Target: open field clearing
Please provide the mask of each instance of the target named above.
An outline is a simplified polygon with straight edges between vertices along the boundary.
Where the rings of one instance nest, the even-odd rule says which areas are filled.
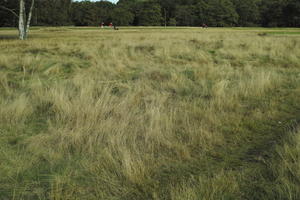
[[[17,31],[10,29],[0,29],[0,199],[57,200],[134,200],[151,199],[155,200],[278,199],[300,199],[300,29],[271,29],[237,28],[231,29],[169,28],[122,28],[118,31],[92,28],[37,28],[33,29],[27,41],[16,40]]]

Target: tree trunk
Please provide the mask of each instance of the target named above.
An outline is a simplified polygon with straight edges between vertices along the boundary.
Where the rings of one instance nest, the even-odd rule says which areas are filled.
[[[19,15],[12,9],[10,9],[0,5],[0,9],[3,9],[10,12],[19,19],[18,27],[19,33],[19,39],[24,40],[26,39],[28,34],[31,20],[34,7],[35,0],[31,0],[31,4],[28,15],[28,18],[26,18],[25,0],[19,0]]]
[[[32,14],[34,6],[34,0],[31,1],[31,4],[30,9],[28,14],[28,18],[26,18],[26,17],[25,0],[20,0],[20,4],[19,21],[19,28],[18,26],[19,32],[19,39],[23,40],[27,39],[28,31],[29,33],[30,24],[32,16]]]
[[[164,9],[164,21],[165,29],[167,26],[167,12],[165,8]]]
[[[24,0],[20,0],[20,4],[19,19],[19,28],[18,26],[19,32],[19,39],[24,40],[26,39],[26,34],[25,25],[26,21],[25,23],[26,18],[25,18],[26,16],[25,11],[26,13],[25,8],[25,4]]]
[[[34,0],[32,0],[31,3],[31,4],[28,16],[26,28],[25,34],[26,36],[27,37],[29,30],[30,25],[32,17],[32,14],[34,6]]]

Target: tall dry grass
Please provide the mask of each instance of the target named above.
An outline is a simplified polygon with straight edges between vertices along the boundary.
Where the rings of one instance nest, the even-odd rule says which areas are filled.
[[[255,140],[263,142],[268,150],[268,144],[259,131],[273,132],[272,126],[261,127],[260,123],[265,124],[270,120],[277,120],[283,112],[280,108],[285,103],[279,100],[286,94],[286,101],[297,101],[299,88],[300,58],[299,37],[260,36],[254,31],[242,31],[227,29],[177,29],[173,30],[129,29],[119,31],[97,30],[41,29],[33,31],[30,39],[25,42],[14,40],[0,40],[0,126],[1,132],[0,163],[0,195],[5,199],[190,199],[243,199],[261,195],[260,191],[248,191],[243,184],[249,177],[248,171],[259,166],[244,160],[248,156],[252,158],[261,156],[259,151],[253,155],[248,152],[252,148],[260,148]],[[287,119],[296,119],[298,115],[287,112]],[[286,110],[296,110],[292,105],[287,104]],[[288,96],[291,91],[295,96]],[[267,137],[273,137],[271,133]]]

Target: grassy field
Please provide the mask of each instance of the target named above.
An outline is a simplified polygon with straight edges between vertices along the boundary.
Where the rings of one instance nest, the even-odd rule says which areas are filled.
[[[106,29],[61,27],[57,28],[34,28],[27,41],[16,40],[17,31],[10,29],[0,29],[0,200],[77,200],[191,200],[300,199],[300,29],[218,29],[182,28],[162,29],[122,28],[118,31]]]

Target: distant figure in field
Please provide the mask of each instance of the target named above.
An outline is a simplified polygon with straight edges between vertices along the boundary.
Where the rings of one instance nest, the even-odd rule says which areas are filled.
[[[202,28],[208,28],[208,27],[204,22],[202,25]]]
[[[103,22],[100,24],[101,28],[104,28],[104,22]]]
[[[113,24],[112,21],[109,25],[110,28],[113,28]]]

